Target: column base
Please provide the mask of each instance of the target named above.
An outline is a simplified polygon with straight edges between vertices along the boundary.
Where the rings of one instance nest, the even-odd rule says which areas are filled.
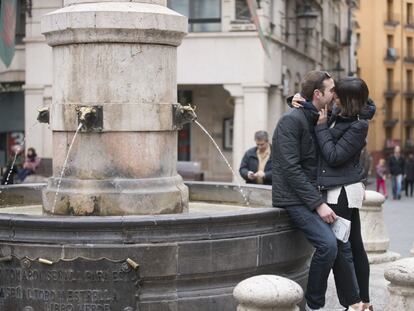
[[[49,179],[47,187],[42,193],[43,199],[43,214],[83,216],[92,215],[99,216],[167,214],[183,213],[188,211],[188,189],[183,182],[181,176],[177,175],[173,177],[165,177],[146,179],[118,179],[96,180],[85,180],[64,178],[61,183],[59,192],[56,197],[57,188],[59,179],[55,177]]]
[[[388,251],[379,253],[375,252],[367,252],[368,258],[370,264],[377,264],[390,262],[398,260],[401,256],[400,254],[394,252]]]

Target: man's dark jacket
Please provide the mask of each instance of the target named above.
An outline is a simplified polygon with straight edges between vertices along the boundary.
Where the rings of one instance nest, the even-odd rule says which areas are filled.
[[[404,170],[405,162],[404,158],[400,155],[398,158],[394,155],[391,155],[388,161],[389,173],[392,175],[397,175],[404,174]]]
[[[255,180],[251,180],[247,178],[248,171],[257,172],[259,164],[259,161],[257,155],[257,147],[254,147],[246,151],[240,165],[239,172],[242,177],[246,180],[246,183],[253,183],[257,184]],[[264,170],[265,175],[263,179],[264,184],[268,185],[272,185],[272,152],[267,162],[266,162]]]
[[[273,135],[272,169],[272,198],[273,206],[278,207],[305,205],[312,210],[323,203],[322,196],[317,187],[317,147],[314,134],[314,128],[319,116],[318,112],[314,106],[310,103],[306,103],[303,108],[291,110],[280,119]]]

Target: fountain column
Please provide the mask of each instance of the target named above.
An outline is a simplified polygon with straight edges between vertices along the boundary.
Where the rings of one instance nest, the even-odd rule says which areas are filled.
[[[42,31],[53,50],[53,101],[50,112],[50,126],[53,132],[53,175],[43,193],[44,213],[66,215],[118,215],[176,213],[185,212],[188,208],[188,191],[176,170],[177,150],[177,126],[173,115],[176,102],[176,49],[187,32],[187,18],[167,8],[165,0],[100,0],[65,0],[63,8],[46,15],[42,20]],[[83,125],[73,145],[57,197],[58,182],[70,143],[81,121]]]

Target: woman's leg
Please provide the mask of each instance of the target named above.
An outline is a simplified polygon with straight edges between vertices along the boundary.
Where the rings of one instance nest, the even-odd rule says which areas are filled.
[[[376,180],[376,191],[379,192],[380,192],[381,182],[382,180],[378,178]]]
[[[350,240],[353,256],[355,270],[358,283],[360,291],[360,296],[363,302],[366,303],[370,302],[369,293],[369,284],[370,268],[368,259],[363,243],[361,233],[361,227],[359,211],[358,209],[352,209]]]
[[[352,251],[350,247],[350,242],[344,243],[340,241],[337,241],[338,245],[338,254],[333,267],[334,278],[339,302],[345,307],[355,304],[361,301],[359,293],[358,283],[352,256]],[[352,209],[348,208],[348,202],[344,188],[342,188],[340,196],[338,199],[338,204],[330,205],[337,215],[346,219],[351,220],[352,213]]]

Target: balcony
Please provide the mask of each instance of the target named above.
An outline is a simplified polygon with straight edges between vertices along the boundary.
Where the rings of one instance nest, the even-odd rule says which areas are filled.
[[[387,83],[386,89],[384,93],[384,97],[387,98],[394,98],[398,92],[399,86],[399,84],[397,83]]]
[[[392,149],[397,146],[401,146],[401,140],[399,139],[387,139],[385,142],[385,149]]]
[[[412,139],[406,139],[405,142],[405,149],[414,149],[414,140]]]
[[[392,13],[387,13],[384,19],[384,25],[386,26],[393,27],[397,26],[400,22],[400,16],[396,14]]]
[[[414,56],[412,52],[410,53],[408,53],[408,55],[404,57],[404,62],[409,63],[414,63]]]
[[[413,83],[407,83],[406,89],[404,93],[404,96],[407,98],[414,98],[414,88],[412,84]]]
[[[399,57],[399,50],[395,48],[391,47],[387,47],[385,55],[384,60],[390,62],[395,62]]]
[[[408,116],[408,118],[404,120],[404,125],[407,126],[414,126],[414,118],[410,116],[409,118]]]
[[[394,127],[399,121],[399,117],[400,117],[398,112],[393,112],[395,111],[390,112],[386,111],[385,116],[385,118],[383,122],[383,126],[386,127]]]

